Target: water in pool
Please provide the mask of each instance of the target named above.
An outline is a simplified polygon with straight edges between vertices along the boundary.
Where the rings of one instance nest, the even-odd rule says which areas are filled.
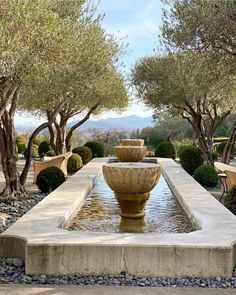
[[[122,219],[119,215],[119,206],[116,200],[113,192],[107,185],[102,177],[101,177],[93,190],[86,199],[82,207],[67,226],[67,230],[73,230],[91,232],[107,232],[111,233],[120,232],[147,232],[170,233],[187,233],[196,230],[176,198],[171,191],[163,176],[161,176],[160,181],[150,194],[150,197],[145,206],[145,215],[144,220],[130,220]]]

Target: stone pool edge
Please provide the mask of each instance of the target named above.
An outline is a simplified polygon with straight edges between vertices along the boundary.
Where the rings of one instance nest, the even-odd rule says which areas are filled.
[[[53,192],[32,209],[0,236],[0,255],[6,257],[17,256],[25,260],[26,274],[71,274],[75,273],[86,274],[115,274],[124,271],[138,275],[157,276],[181,276],[185,275],[194,276],[230,276],[236,263],[234,246],[236,238],[236,217],[229,212],[176,163],[170,159],[157,158],[164,175],[171,188],[190,217],[196,221],[201,230],[185,234],[124,234],[68,232],[62,228],[76,209],[82,205],[84,199],[95,183],[101,172],[102,166],[109,158],[99,158],[91,161],[59,188]]]

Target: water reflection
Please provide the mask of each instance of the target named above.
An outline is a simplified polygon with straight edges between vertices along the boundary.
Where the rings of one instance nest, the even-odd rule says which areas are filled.
[[[132,220],[121,219],[119,215],[119,207],[113,193],[102,178],[98,182],[91,194],[87,197],[83,206],[68,226],[67,230],[73,230],[95,232],[148,232],[171,233],[186,233],[195,230],[189,219],[172,193],[164,178],[161,176],[160,180],[158,184],[151,193],[150,198],[147,202],[145,209],[145,218],[140,220]]]

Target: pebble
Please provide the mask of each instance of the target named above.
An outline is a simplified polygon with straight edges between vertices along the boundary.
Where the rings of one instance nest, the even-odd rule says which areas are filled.
[[[12,263],[14,266],[19,267],[23,266],[23,261],[21,259],[17,258],[13,258]]]
[[[217,282],[221,282],[221,277],[217,276],[216,279]]]
[[[10,215],[10,217],[0,221],[0,233],[2,233],[3,232],[15,222],[27,212],[38,203],[47,195],[44,194],[32,194],[31,199],[13,202],[10,201],[5,198],[0,197],[0,212],[2,212],[6,213]]]
[[[51,284],[62,285],[66,284],[81,285],[102,285],[125,286],[134,286],[147,287],[166,286],[175,288],[179,287],[183,287],[220,288],[236,288],[236,280],[235,276],[231,277],[227,277],[197,278],[185,277],[181,278],[157,277],[140,277],[127,273],[123,272],[116,276],[110,275],[99,276],[93,275],[88,276],[78,275],[50,276],[44,274],[40,275],[26,275],[24,271],[24,265],[23,261],[19,262],[20,258],[0,258],[0,282],[19,284]],[[16,266],[14,263],[18,260],[18,265],[21,264],[21,266]]]
[[[190,287],[213,288],[236,288],[236,276],[228,277],[221,277],[219,276],[211,278],[196,278],[186,277],[180,278],[158,277],[140,277],[124,272],[117,276],[110,275],[100,276],[93,275],[89,276],[77,275],[52,276],[48,276],[44,274],[40,275],[26,275],[23,261],[15,257],[10,258],[0,258],[0,281],[5,283],[22,284],[51,284],[62,285],[66,284],[81,285],[102,285],[125,286],[155,287],[166,286],[175,288],[180,287]],[[235,275],[236,268],[234,272]]]

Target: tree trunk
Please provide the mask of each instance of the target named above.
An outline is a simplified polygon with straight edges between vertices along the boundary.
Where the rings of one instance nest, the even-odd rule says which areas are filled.
[[[48,126],[48,128],[50,136],[50,145],[56,154],[58,155],[59,153],[57,149],[57,147],[55,143],[55,135],[54,130],[52,124]]]
[[[231,130],[229,139],[224,149],[223,154],[221,160],[223,163],[228,164],[229,164],[230,160],[230,155],[233,148],[235,144],[236,136],[236,119],[234,122],[233,128]]]
[[[20,179],[19,174],[17,170],[16,159],[16,137],[13,118],[9,115],[6,110],[2,118],[2,123],[0,129],[0,134],[2,154],[2,169],[5,177],[6,185],[4,189],[1,194],[3,196],[15,200],[28,197],[27,196],[24,186],[20,183]]]
[[[24,168],[20,176],[20,181],[22,185],[25,185],[28,173],[30,168],[31,162],[32,146],[35,139],[40,132],[45,129],[49,127],[55,119],[57,112],[58,111],[55,111],[48,122],[43,123],[38,127],[35,130],[32,134],[29,140],[27,150],[26,160]]]
[[[66,139],[66,123],[64,124],[57,124],[56,129],[56,147],[58,154],[62,154],[66,152],[65,137]]]
[[[74,131],[88,120],[93,112],[98,108],[99,104],[100,103],[95,103],[97,104],[93,105],[87,113],[85,117],[77,123],[71,127],[67,135],[65,140],[66,146],[66,150],[68,153],[71,149],[71,139]]]
[[[53,121],[52,123],[53,113],[51,111],[47,111],[47,114],[48,122],[52,122],[48,127],[49,132],[50,136],[50,144],[52,148],[57,155],[59,154],[57,148],[56,144],[55,143],[55,132],[53,128]]]
[[[206,137],[202,128],[202,126],[201,119],[202,121],[201,115],[197,114],[196,114],[192,116],[192,122],[190,119],[189,121],[193,127],[199,140],[199,142],[202,148],[203,154],[205,159],[209,164],[213,166],[214,164],[214,162],[212,158],[212,154],[211,151],[212,147],[208,145]],[[208,139],[209,143],[213,141]]]

